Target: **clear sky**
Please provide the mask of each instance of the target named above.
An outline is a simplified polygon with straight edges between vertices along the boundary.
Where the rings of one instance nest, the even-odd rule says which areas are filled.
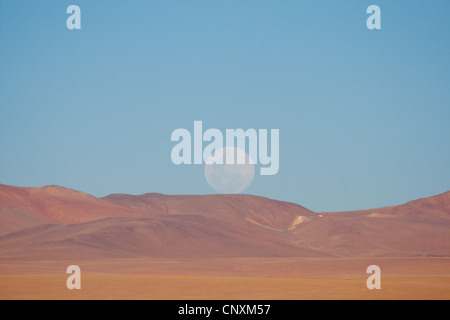
[[[397,204],[421,197],[433,195],[450,190],[450,1],[362,1],[278,1],[274,0],[156,1],[12,1],[0,0],[0,183],[22,186],[62,185],[99,196],[116,193],[214,194],[205,179],[203,165],[174,165],[169,155],[175,143],[170,141],[171,132],[178,127],[193,130],[193,120],[202,120],[204,128],[280,129],[280,170],[275,176],[257,176],[245,193],[294,202],[316,211],[354,210]],[[81,30],[68,30],[66,9],[71,3],[81,7]],[[381,7],[381,30],[368,30],[366,9],[371,3]]]

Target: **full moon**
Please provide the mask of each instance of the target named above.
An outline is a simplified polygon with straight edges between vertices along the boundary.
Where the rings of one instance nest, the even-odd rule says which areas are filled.
[[[246,152],[241,149],[233,147],[227,147],[216,150],[206,162],[205,169],[205,178],[208,183],[216,192],[228,194],[233,193],[240,193],[249,187],[253,180],[255,171],[254,162]],[[224,159],[224,164],[211,163],[211,157]],[[231,165],[233,153],[234,148],[234,159],[245,159],[245,164],[238,164],[235,160]]]

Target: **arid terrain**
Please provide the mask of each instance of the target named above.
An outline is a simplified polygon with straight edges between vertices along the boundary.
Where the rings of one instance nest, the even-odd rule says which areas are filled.
[[[78,191],[57,186],[30,188],[0,185],[0,299],[450,299],[450,192],[390,207],[351,212],[317,213],[295,204],[249,195],[172,196],[152,193],[137,196],[118,194],[100,198]],[[66,286],[66,267],[74,264],[81,267],[81,290],[69,290]],[[368,265],[378,265],[381,270],[381,290],[369,290],[366,286]]]

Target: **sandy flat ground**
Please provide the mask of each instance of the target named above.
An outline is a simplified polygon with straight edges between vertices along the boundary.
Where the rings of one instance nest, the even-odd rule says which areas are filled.
[[[328,259],[296,258],[242,258],[212,259],[117,259],[78,261],[0,261],[0,299],[248,299],[450,299],[450,258],[332,258]],[[75,263],[81,267],[81,290],[69,290],[66,286],[66,267]],[[369,290],[366,286],[367,275],[366,268],[373,263],[381,268],[381,290]]]

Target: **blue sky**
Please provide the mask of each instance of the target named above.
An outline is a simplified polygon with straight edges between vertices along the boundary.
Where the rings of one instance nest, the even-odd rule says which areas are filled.
[[[193,120],[202,120],[204,128],[280,129],[280,170],[276,176],[256,176],[246,193],[299,203],[315,211],[353,210],[397,204],[417,198],[437,194],[450,189],[450,36],[450,1],[236,1],[0,1],[0,183],[23,186],[61,185],[101,196],[113,193],[209,194],[214,192],[205,181],[202,165],[176,166],[170,160],[172,130],[179,128],[193,129]],[[81,30],[68,30],[66,9],[71,3],[81,7]],[[381,7],[381,30],[368,30],[366,9],[371,3]]]

